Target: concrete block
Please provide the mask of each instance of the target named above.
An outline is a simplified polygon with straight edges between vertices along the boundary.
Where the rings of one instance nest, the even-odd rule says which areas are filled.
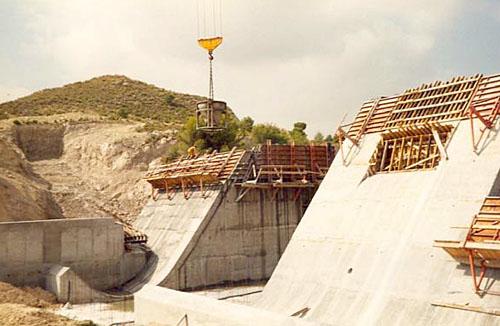
[[[45,278],[45,288],[56,295],[57,301],[63,303],[70,302],[74,304],[93,302],[108,302],[112,300],[110,296],[104,293],[94,290],[67,266],[53,265],[49,270]]]

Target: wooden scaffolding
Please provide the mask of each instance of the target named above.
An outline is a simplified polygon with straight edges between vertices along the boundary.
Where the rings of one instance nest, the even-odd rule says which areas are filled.
[[[306,188],[316,188],[319,184],[326,174],[335,154],[334,150],[329,144],[319,145],[283,145],[273,144],[269,141],[264,145],[258,146],[253,152],[251,158],[248,163],[248,168],[238,184],[240,188],[237,201],[241,200],[250,189],[254,188],[265,189],[269,190],[270,200],[273,201],[280,189],[288,188],[296,191],[292,200],[297,200],[302,190]]]
[[[479,212],[473,218],[470,226],[456,226],[453,228],[461,228],[469,230],[464,240],[460,241],[454,240],[434,240],[434,246],[442,248],[452,257],[460,263],[469,264],[474,287],[474,289],[479,295],[490,294],[500,295],[500,293],[481,288],[481,284],[484,278],[487,268],[500,268],[500,197],[494,197],[490,196],[485,199]],[[477,265],[480,269],[479,276],[477,276],[476,269]]]
[[[407,90],[399,95],[371,100],[363,103],[353,123],[339,126],[337,133],[340,139],[346,138],[356,145],[363,134],[376,133],[396,130],[400,128],[423,125],[431,123],[443,123],[461,120],[470,119],[473,149],[476,150],[477,145],[486,130],[491,129],[500,112],[500,74],[488,76],[477,75],[469,77],[457,77],[445,82],[438,81],[428,84],[424,84],[417,88]],[[477,136],[473,125],[476,119],[484,126]]]
[[[442,125],[436,123],[419,126],[401,128],[395,131],[385,132],[381,134],[382,138],[376,148],[369,162],[369,174],[383,173],[399,171],[405,171],[434,169],[442,158],[446,160],[447,156],[445,148],[453,127],[449,125]]]
[[[161,165],[148,172],[145,178],[152,186],[152,198],[155,199],[160,190],[165,190],[167,199],[171,200],[175,194],[174,189],[181,189],[185,199],[189,199],[195,188],[199,189],[202,197],[206,197],[206,186],[220,184],[229,178],[232,174],[235,168],[241,160],[245,152],[234,148],[230,151],[221,153],[215,151],[211,153],[192,158],[186,157],[182,157],[175,162],[167,164]]]

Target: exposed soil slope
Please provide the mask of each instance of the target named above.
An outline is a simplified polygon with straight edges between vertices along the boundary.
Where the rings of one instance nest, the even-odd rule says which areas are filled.
[[[136,216],[139,212],[150,193],[149,185],[142,180],[150,162],[157,160],[165,155],[173,140],[173,132],[137,132],[138,123],[112,122],[73,122],[62,124],[51,123],[45,124],[14,126],[9,130],[0,133],[0,212],[0,221],[15,221],[54,218],[105,217],[115,217],[127,220]]]
[[[6,283],[0,282],[0,325],[21,326],[92,326],[93,322],[80,322],[71,320],[65,317],[54,314],[50,311],[61,306],[57,303],[53,294],[40,288],[32,288],[28,287],[18,288]]]
[[[62,217],[61,209],[53,198],[49,190],[50,184],[35,174],[31,166],[20,149],[15,144],[11,137],[0,133],[0,221],[38,220],[43,219],[58,218]]]

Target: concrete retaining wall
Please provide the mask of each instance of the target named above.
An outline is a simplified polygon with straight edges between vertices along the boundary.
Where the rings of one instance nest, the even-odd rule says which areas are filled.
[[[94,289],[106,289],[121,284],[134,275],[142,266],[145,262],[144,255],[139,255],[135,252],[130,255],[124,252],[124,240],[123,227],[110,218],[88,218],[84,219],[70,219],[0,223],[0,256],[0,279],[15,285],[44,286],[44,276],[48,271],[49,266],[53,264],[68,266]]]

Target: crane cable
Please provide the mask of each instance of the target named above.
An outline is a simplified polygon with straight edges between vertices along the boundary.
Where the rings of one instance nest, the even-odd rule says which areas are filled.
[[[211,38],[207,38],[209,35],[207,24],[210,24],[209,20],[211,20],[207,16],[206,0],[199,0],[198,3],[197,18],[198,39],[201,46],[207,49],[209,58],[209,92],[208,99],[213,102],[214,98],[214,93],[213,70],[213,51],[222,41],[222,37],[220,36],[222,33],[222,9],[221,0],[218,0],[219,31],[217,31],[217,9],[216,0],[207,0],[211,1],[213,24],[213,36],[216,36]],[[215,45],[205,46],[200,43],[200,41],[215,41],[216,39],[220,39]],[[200,12],[201,12],[203,21],[201,33],[200,32]],[[201,1],[204,4],[200,4]],[[204,35],[199,35],[202,33]]]
[[[213,58],[212,52],[209,52],[209,100],[212,101],[214,100],[214,94],[213,75],[213,62],[214,56]]]

